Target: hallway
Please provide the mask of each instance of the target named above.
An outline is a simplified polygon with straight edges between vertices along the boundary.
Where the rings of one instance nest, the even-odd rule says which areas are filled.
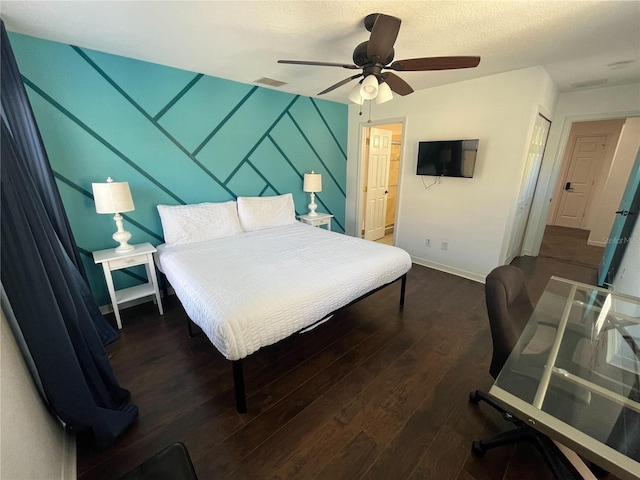
[[[380,243],[388,245],[393,245],[394,235],[393,231],[389,233],[388,233],[383,237],[377,240],[374,240],[378,243]]]
[[[556,276],[570,279],[592,285],[597,285],[597,270],[604,252],[604,248],[587,245],[589,231],[564,227],[547,225],[545,231],[539,255],[535,257],[527,256],[517,257],[510,263],[524,271],[528,279],[528,285],[532,300],[537,301],[548,282],[550,276]]]
[[[589,266],[597,268],[601,261],[604,251],[603,247],[592,246],[587,244],[587,242],[590,232],[586,230],[551,225],[547,225],[545,231],[539,255],[543,257],[546,257],[579,265]]]

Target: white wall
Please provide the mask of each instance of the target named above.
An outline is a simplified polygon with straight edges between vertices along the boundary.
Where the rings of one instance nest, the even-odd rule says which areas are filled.
[[[632,117],[640,115],[640,84],[635,84],[604,88],[593,89],[577,92],[569,92],[560,94],[553,115],[553,120],[541,169],[538,185],[531,212],[529,225],[524,242],[524,254],[534,256],[538,255],[554,190],[561,167],[564,153],[572,124],[576,122],[606,119]]]
[[[0,478],[15,480],[47,480],[76,478],[75,449],[74,439],[65,433],[61,424],[52,417],[45,408],[28,371],[5,317],[4,312],[0,311],[0,363],[1,367],[0,386]]]
[[[606,181],[588,240],[588,244],[604,247],[616,217],[615,212],[618,208],[627,183],[640,146],[640,117],[627,119],[623,127],[613,161],[606,176]]]
[[[401,166],[396,234],[396,245],[408,251],[415,262],[479,281],[504,259],[525,165],[527,149],[538,111],[552,112],[556,95],[555,87],[542,67],[535,67],[415,92],[407,97],[396,96],[391,102],[372,106],[372,115],[377,122],[386,119],[405,119],[404,151]],[[424,184],[432,183],[435,177],[415,176],[418,144],[420,140],[438,140],[479,138],[479,148],[474,178],[443,178],[442,182],[426,189]],[[357,182],[359,170],[360,125],[367,125],[368,106],[364,107],[365,115],[358,116],[358,105],[351,105],[349,112],[349,130],[347,188],[347,233],[355,235],[360,187]],[[448,250],[441,250],[442,240],[448,241]],[[431,247],[425,247],[425,238],[431,239]],[[409,82],[411,73],[406,75]]]

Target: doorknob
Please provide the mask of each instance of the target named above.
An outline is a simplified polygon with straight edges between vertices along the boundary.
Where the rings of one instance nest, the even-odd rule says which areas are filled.
[[[573,190],[573,188],[571,188],[571,182],[567,182],[565,186],[565,190]]]
[[[384,190],[386,191],[383,193],[388,194],[388,190]]]
[[[626,216],[630,214],[633,214],[633,212],[629,212],[628,210],[621,210],[614,212],[617,214],[621,214],[622,216]]]

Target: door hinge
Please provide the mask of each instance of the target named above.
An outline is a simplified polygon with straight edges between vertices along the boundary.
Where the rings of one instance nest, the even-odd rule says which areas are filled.
[[[366,193],[367,193],[368,190],[368,186],[365,186],[363,190],[365,194]]]

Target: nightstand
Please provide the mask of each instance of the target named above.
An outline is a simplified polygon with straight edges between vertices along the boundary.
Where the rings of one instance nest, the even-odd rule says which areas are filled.
[[[311,216],[307,214],[301,215],[297,217],[301,222],[317,227],[323,225],[327,225],[327,230],[331,231],[331,225],[332,219],[335,215],[323,213],[319,213],[315,216]]]
[[[137,244],[134,249],[129,252],[119,253],[115,252],[115,248],[102,250],[93,252],[93,256],[95,264],[102,264],[103,270],[118,328],[121,330],[122,326],[119,309],[119,305],[129,301],[155,295],[160,315],[164,314],[155,269],[153,254],[157,250],[149,243]],[[119,290],[115,290],[111,271],[132,267],[144,264],[146,271],[148,282],[144,284]]]

